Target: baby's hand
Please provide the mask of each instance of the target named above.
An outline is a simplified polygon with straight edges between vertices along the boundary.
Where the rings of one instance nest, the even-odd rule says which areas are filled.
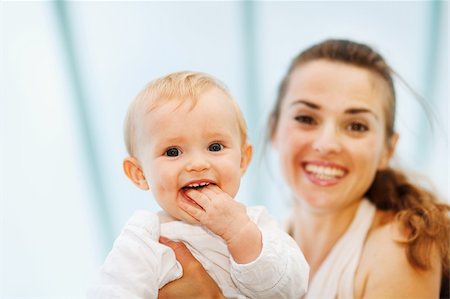
[[[210,185],[201,189],[190,189],[185,191],[187,196],[197,203],[199,207],[193,205],[185,201],[180,202],[180,207],[196,219],[203,225],[211,231],[224,239],[227,243],[241,231],[251,221],[246,212],[246,207],[232,198],[231,196],[224,192],[216,185]]]
[[[188,189],[185,194],[199,206],[196,206],[186,200],[180,202],[180,207],[211,231],[222,238],[226,243],[231,255],[237,263],[248,263],[256,259],[262,251],[262,238],[260,230],[257,226],[248,216],[244,205],[236,201],[230,196],[215,185],[210,185],[201,189]]]

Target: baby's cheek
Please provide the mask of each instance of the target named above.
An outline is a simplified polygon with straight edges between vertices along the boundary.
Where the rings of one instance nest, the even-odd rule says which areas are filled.
[[[229,195],[234,198],[237,194],[239,189],[241,180],[240,181],[240,176],[237,172],[236,175],[234,177],[230,177],[228,180],[228,184],[226,189],[224,190],[223,191],[227,193]]]

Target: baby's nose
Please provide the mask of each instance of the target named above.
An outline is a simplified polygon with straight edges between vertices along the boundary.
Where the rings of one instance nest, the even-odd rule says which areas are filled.
[[[206,170],[210,168],[210,164],[208,160],[204,155],[200,154],[192,154],[189,158],[189,160],[186,165],[186,170],[189,171],[202,171]]]

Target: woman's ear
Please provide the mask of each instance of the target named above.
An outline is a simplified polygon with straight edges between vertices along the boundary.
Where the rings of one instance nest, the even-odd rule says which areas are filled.
[[[394,133],[390,138],[382,156],[378,167],[378,170],[383,170],[387,168],[392,157],[395,151],[396,145],[398,141],[399,137],[399,133]]]
[[[248,143],[244,145],[241,152],[241,161],[240,165],[241,173],[243,176],[249,165],[252,158],[253,152],[253,148],[251,144]]]
[[[270,142],[270,144],[274,149],[278,149],[278,140],[276,135],[275,133],[269,137],[271,138],[267,140],[271,141]]]
[[[277,149],[277,140],[275,124],[275,121],[272,116],[269,120],[269,128],[267,138],[271,145],[274,149]]]
[[[124,159],[123,164],[123,169],[126,175],[134,184],[135,185],[142,190],[149,190],[149,187],[141,167],[137,159],[130,157],[128,157]]]

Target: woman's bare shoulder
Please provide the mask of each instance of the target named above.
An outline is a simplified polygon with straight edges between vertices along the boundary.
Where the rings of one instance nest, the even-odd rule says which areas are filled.
[[[437,250],[433,250],[432,255],[432,267],[430,271],[425,271],[414,268],[408,260],[406,253],[405,247],[401,242],[407,239],[406,233],[392,215],[377,210],[373,225],[368,235],[361,257],[360,262],[355,279],[355,298],[438,298],[441,274],[440,268],[440,259]]]

